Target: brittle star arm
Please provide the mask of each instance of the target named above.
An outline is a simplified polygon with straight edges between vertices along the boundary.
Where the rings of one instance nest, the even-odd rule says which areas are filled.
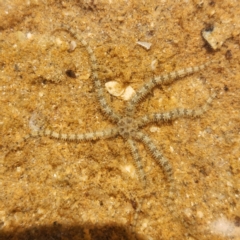
[[[146,188],[146,181],[147,183],[146,176],[142,163],[142,159],[139,153],[139,151],[135,142],[136,141],[130,138],[127,141],[129,147],[131,151],[132,156],[135,162],[135,165],[139,176],[144,188]],[[139,214],[141,210],[144,199],[145,198],[140,198],[138,201],[137,208],[133,217],[133,220],[130,228],[133,234],[134,226],[136,227],[137,222]]]
[[[135,164],[138,174],[139,177],[140,175],[140,179],[145,189],[146,185],[146,175],[144,171],[142,163],[142,159],[139,153],[139,151],[135,142],[135,141],[129,138],[127,141],[129,147],[131,151],[132,156],[135,162]]]
[[[94,140],[110,138],[115,136],[118,135],[118,130],[117,128],[113,128],[105,129],[100,131],[96,131],[85,133],[80,134],[70,133],[64,133],[56,132],[46,128],[46,129],[33,132],[28,135],[24,138],[25,140],[31,137],[48,136],[48,137],[62,140],[69,141],[90,141]]]
[[[170,212],[173,214],[175,214],[174,209],[174,196],[176,193],[176,189],[175,191],[173,172],[172,167],[168,160],[167,160],[157,148],[153,141],[152,141],[148,135],[140,131],[136,133],[137,134],[133,137],[137,140],[142,142],[150,152],[153,157],[163,170],[166,175],[168,183],[169,183],[169,192],[167,202],[166,202]]]
[[[164,121],[174,120],[174,119],[182,117],[197,117],[201,115],[209,109],[211,104],[213,100],[216,96],[216,94],[215,92],[211,94],[211,95],[207,100],[205,104],[200,107],[196,109],[177,108],[167,112],[159,112],[145,115],[137,119],[138,125],[140,127],[142,127],[148,124],[149,123]]]
[[[115,136],[118,135],[118,129],[116,128],[111,128],[100,131],[91,132],[87,133],[80,134],[66,133],[59,133],[46,128],[46,129],[31,132],[31,133],[26,135],[22,140],[18,142],[6,153],[5,158],[9,153],[13,151],[17,151],[20,147],[21,144],[26,141],[30,138],[45,136],[52,138],[68,141],[89,141],[93,140],[110,138]]]
[[[190,67],[179,70],[174,71],[160,76],[153,77],[150,81],[145,84],[139,89],[136,92],[132,99],[128,102],[126,110],[126,114],[129,116],[133,116],[136,106],[140,101],[144,99],[144,98],[156,85],[167,84],[171,83],[173,81],[186,76],[200,71],[204,69],[212,63],[215,61],[210,61],[206,63],[198,66]]]
[[[120,118],[120,116],[116,113],[113,110],[109,105],[105,97],[104,90],[102,86],[101,82],[99,79],[97,69],[98,71],[98,66],[96,58],[92,49],[88,44],[78,33],[74,31],[71,27],[65,25],[60,28],[68,32],[79,41],[81,42],[81,43],[85,48],[89,56],[89,57],[91,64],[91,75],[95,90],[97,94],[98,101],[100,105],[100,107],[103,113],[110,117],[109,118],[115,122],[117,122]]]

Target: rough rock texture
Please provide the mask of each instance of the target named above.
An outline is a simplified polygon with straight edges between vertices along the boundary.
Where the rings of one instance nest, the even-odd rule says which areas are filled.
[[[218,1],[207,0],[175,1],[136,0],[126,1],[107,0],[25,1],[16,0],[6,1],[0,0],[0,182],[0,239],[52,239],[88,239],[132,239],[130,228],[139,200],[144,200],[134,231],[137,239],[205,239],[209,240],[240,239],[240,78],[240,2],[232,0]],[[30,139],[11,151],[22,138],[31,131],[46,124],[56,131],[79,133],[102,129],[112,125],[99,109],[92,82],[88,56],[84,48],[69,33],[61,30],[61,23],[71,26],[87,41],[94,51],[99,65],[99,75],[103,85],[109,81],[117,81],[137,89],[152,76],[203,63],[213,59],[218,61],[203,71],[177,81],[167,86],[157,87],[138,107],[138,114],[168,110],[178,107],[194,108],[204,103],[211,88],[219,92],[210,110],[197,119],[184,118],[158,125],[151,124],[144,129],[157,144],[159,148],[172,165],[177,189],[175,205],[177,220],[169,213],[166,202],[168,190],[164,174],[144,146],[139,144],[147,174],[148,184],[146,190],[141,186],[130,152],[121,138],[80,143],[59,141],[45,137]],[[216,39],[218,50],[214,51],[202,37],[202,31],[213,31],[215,25],[219,30]],[[108,94],[108,99],[115,110],[122,111],[125,102]],[[152,43],[149,51],[136,44],[137,40]],[[71,53],[71,41],[76,41],[77,46]]]

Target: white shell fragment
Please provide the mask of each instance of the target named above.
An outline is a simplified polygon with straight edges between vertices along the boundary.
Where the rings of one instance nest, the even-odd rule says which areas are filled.
[[[125,89],[122,84],[116,81],[110,81],[106,83],[105,84],[106,90],[112,95],[120,98],[125,101],[128,101],[135,93],[135,91],[131,86],[127,86]]]
[[[56,38],[55,41],[58,46],[60,46],[62,44],[62,40],[60,38]]]
[[[146,49],[149,50],[152,44],[148,42],[144,42],[138,41],[136,43]]]
[[[33,34],[29,32],[26,34],[27,39],[31,39],[33,36]]]
[[[153,127],[150,127],[150,132],[154,133],[157,132],[158,132],[159,128],[155,126],[151,126]]]
[[[155,70],[158,63],[158,61],[159,60],[155,59],[151,62],[151,70]]]
[[[130,86],[126,87],[126,88],[124,92],[121,96],[121,98],[125,101],[126,101],[130,100],[135,93],[135,90]]]
[[[118,83],[120,82],[114,81],[110,81],[106,83],[105,82],[105,86],[108,92],[112,95],[117,97],[121,96],[124,92],[125,89],[123,88],[122,84]]]
[[[73,52],[77,46],[76,41],[71,41],[70,44],[69,48],[69,52]]]

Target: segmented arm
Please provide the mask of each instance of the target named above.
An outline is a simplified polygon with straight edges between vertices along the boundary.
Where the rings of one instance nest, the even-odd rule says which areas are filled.
[[[139,151],[135,142],[135,141],[129,138],[127,141],[129,147],[131,151],[132,156],[135,162],[135,164],[138,174],[145,190],[146,186],[147,179],[146,181],[146,175],[144,171],[142,163],[142,159],[139,153]],[[137,208],[133,216],[132,227],[130,228],[132,232],[133,236],[134,234],[134,227],[136,227],[139,214],[141,210],[144,198],[139,198]]]
[[[138,175],[140,177],[140,181],[141,180],[144,187],[145,189],[146,185],[146,175],[144,171],[142,163],[142,159],[140,155],[137,147],[135,142],[131,139],[129,138],[127,141],[128,144],[131,151],[132,156],[135,162],[135,165],[137,169]]]
[[[136,93],[131,100],[127,103],[126,114],[131,117],[134,113],[136,106],[156,85],[167,84],[171,83],[173,81],[186,76],[200,71],[204,69],[212,63],[215,61],[211,61],[204,64],[198,66],[185,68],[180,70],[175,71],[159,76],[154,77],[147,83],[143,85],[140,89],[136,91]]]
[[[149,150],[151,154],[163,170],[166,175],[169,186],[169,192],[168,196],[167,205],[169,209],[170,212],[175,215],[174,208],[174,197],[176,194],[176,190],[174,184],[174,180],[172,167],[168,160],[167,160],[157,148],[153,142],[148,136],[148,135],[140,131],[136,133],[135,139],[141,141],[147,148]]]
[[[81,134],[76,134],[58,133],[47,129],[35,131],[29,134],[22,138],[22,140],[14,144],[7,152],[4,157],[5,159],[12,152],[18,151],[22,148],[22,144],[29,139],[32,138],[44,136],[48,136],[48,137],[62,140],[71,141],[89,141],[93,140],[110,138],[115,136],[118,135],[118,129],[116,128],[111,128],[100,131],[92,132]]]
[[[65,133],[60,133],[53,131],[49,129],[40,130],[35,132],[33,132],[28,135],[23,139],[27,140],[26,139],[31,137],[48,136],[48,137],[62,140],[69,141],[89,141],[93,140],[110,138],[116,136],[118,133],[118,129],[116,128],[110,128],[101,131],[89,132],[90,133],[77,134],[69,133],[71,134]]]
[[[198,117],[208,110],[214,98],[216,97],[216,93],[215,92],[211,94],[211,95],[207,100],[205,104],[200,107],[196,109],[193,109],[177,108],[167,112],[152,113],[152,114],[145,115],[137,119],[139,127],[142,127],[148,124],[149,123],[164,121],[174,120],[174,119],[182,117]]]
[[[26,141],[30,138],[34,138],[38,137],[45,136],[52,138],[68,141],[89,141],[93,140],[110,138],[115,136],[118,135],[118,129],[116,128],[111,128],[100,131],[85,133],[81,134],[65,133],[59,133],[46,128],[46,129],[35,131],[32,132],[23,137],[21,141],[17,142],[15,145],[9,152],[14,151],[16,151],[22,143]]]
[[[98,77],[98,71],[97,73],[98,67],[96,58],[92,49],[84,39],[76,32],[70,27],[65,25],[64,25],[60,27],[62,29],[69,32],[71,35],[79,41],[81,42],[81,43],[85,48],[89,56],[89,57],[91,64],[91,72],[92,78],[96,93],[97,93],[98,102],[99,102],[102,112],[108,116],[109,118],[115,122],[117,122],[119,120],[120,116],[116,113],[113,110],[108,104],[104,94],[104,90],[102,86],[101,82]]]

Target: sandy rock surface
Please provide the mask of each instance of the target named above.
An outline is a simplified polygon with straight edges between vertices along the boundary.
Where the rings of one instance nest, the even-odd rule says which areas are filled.
[[[211,240],[240,239],[240,61],[240,2],[232,0],[219,1],[201,0],[182,1],[130,0],[68,0],[64,1],[22,0],[0,1],[0,190],[0,239],[59,239],[130,239],[167,240],[198,239]],[[99,78],[103,86],[110,81],[117,81],[125,87],[130,86],[136,91],[153,77],[186,67],[197,66],[212,60],[216,61],[204,70],[178,80],[171,84],[155,87],[138,106],[135,117],[149,113],[169,111],[178,107],[194,109],[204,104],[212,90],[218,93],[209,110],[198,118],[179,118],[173,121],[147,125],[142,131],[148,134],[173,167],[175,191],[174,217],[169,210],[167,202],[169,190],[165,174],[141,142],[136,142],[143,161],[148,184],[145,190],[139,180],[134,161],[125,140],[120,137],[95,141],[72,142],[44,137],[30,138],[22,142],[25,136],[46,126],[57,132],[77,134],[105,129],[115,125],[100,110],[91,75],[91,65],[86,50],[78,40],[62,29],[62,25],[69,25],[90,45],[97,59]],[[107,100],[113,109],[123,115],[126,101],[105,92]],[[134,216],[141,200],[143,205],[135,223]],[[145,42],[152,44],[149,51],[136,43]],[[202,35],[205,30],[211,38],[204,39]]]

